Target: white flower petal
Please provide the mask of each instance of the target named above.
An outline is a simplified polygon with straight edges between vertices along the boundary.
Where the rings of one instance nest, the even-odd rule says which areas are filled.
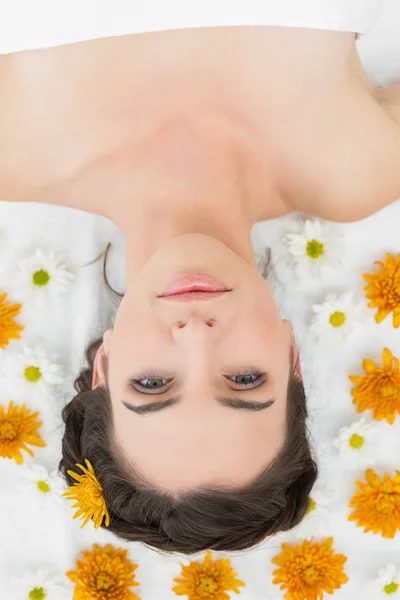
[[[328,520],[328,516],[332,511],[334,507],[333,496],[333,491],[329,488],[316,484],[311,492],[310,497],[315,502],[315,507],[311,512],[307,514],[301,522],[295,529],[296,533],[296,537],[308,539],[313,536],[323,536],[330,533],[330,529]]]
[[[32,348],[23,344],[23,351],[7,355],[4,360],[3,365],[3,371],[7,378],[11,380],[14,388],[23,394],[51,395],[54,391],[54,386],[63,382],[63,366],[51,361],[46,351],[39,344]],[[40,372],[40,376],[38,380],[34,381],[28,380],[25,375],[25,372],[28,367],[36,367]]]
[[[377,450],[377,445],[379,442],[379,432],[375,423],[367,423],[365,417],[346,426],[341,428],[338,433],[337,437],[333,441],[334,447],[338,449],[340,457],[348,467],[362,467],[376,464]],[[358,448],[350,445],[350,441],[353,435],[358,435],[363,438],[363,444]]]
[[[33,589],[43,587],[46,594],[46,600],[70,600],[71,596],[72,588],[71,584],[60,574],[49,568],[42,567],[38,569],[34,570],[27,568],[19,570],[18,576],[11,575],[10,582],[13,587],[12,594],[12,598],[16,600],[26,600]]]
[[[330,339],[342,342],[347,339],[349,335],[353,333],[355,328],[359,321],[361,313],[358,305],[354,304],[352,298],[352,294],[342,294],[340,297],[333,293],[328,293],[322,303],[318,305],[314,304],[311,306],[314,313],[311,319],[310,330],[317,336],[326,336]],[[345,316],[344,322],[338,326],[332,325],[331,318],[335,312],[342,312]]]
[[[294,269],[297,276],[300,280],[305,279],[310,276],[314,279],[320,279],[326,274],[332,274],[343,262],[343,236],[331,226],[319,219],[307,219],[305,222],[301,221],[297,230],[299,231],[287,233],[283,238],[289,254],[292,256]],[[307,245],[312,238],[323,244],[324,248],[324,252],[317,258],[311,258],[307,253]]]
[[[75,274],[71,271],[66,263],[62,262],[58,259],[54,250],[49,251],[45,253],[41,249],[37,249],[32,255],[18,262],[20,277],[20,283],[28,299],[43,305],[45,300],[57,298],[60,294],[65,292],[75,278]],[[36,272],[42,270],[47,272],[50,278],[46,285],[35,285],[33,277]]]
[[[370,587],[374,599],[379,600],[387,600],[390,598],[394,600],[400,600],[400,570],[394,563],[390,563],[384,568],[379,570],[378,576],[375,580],[371,582]],[[398,589],[389,595],[384,588],[392,583],[399,585]]]

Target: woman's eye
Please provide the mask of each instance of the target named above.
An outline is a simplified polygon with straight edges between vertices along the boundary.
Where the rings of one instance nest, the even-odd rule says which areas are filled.
[[[237,381],[233,381],[236,385],[244,387],[248,386],[253,387],[259,387],[254,385],[259,382],[265,382],[265,374],[259,373],[244,373],[242,374],[238,374],[232,377]]]
[[[167,381],[161,378],[155,377],[150,377],[143,379],[139,380],[135,380],[135,382],[140,388],[148,390],[157,389],[157,390],[163,387],[167,384]]]

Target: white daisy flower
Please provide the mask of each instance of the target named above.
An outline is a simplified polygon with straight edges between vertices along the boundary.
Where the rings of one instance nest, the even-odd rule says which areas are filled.
[[[300,523],[295,529],[296,537],[299,538],[308,539],[314,536],[323,536],[329,534],[329,528],[328,515],[332,512],[333,496],[333,491],[323,486],[319,486],[311,491],[309,502],[309,507],[306,515]]]
[[[347,466],[356,468],[376,464],[377,448],[379,443],[377,426],[371,422],[367,422],[367,418],[363,417],[349,426],[342,427],[333,443],[335,447],[339,450],[340,458],[344,460]]]
[[[400,600],[400,569],[395,564],[391,563],[379,571],[377,579],[370,585],[374,600]]]
[[[351,334],[363,315],[364,307],[359,303],[354,303],[353,292],[350,292],[339,295],[332,293],[327,294],[324,300],[321,304],[314,304],[312,308],[314,312],[309,329],[318,337],[326,336],[327,338],[338,341],[343,341]]]
[[[47,568],[38,568],[40,569],[27,571],[24,568],[18,575],[18,577],[11,576],[10,581],[13,588],[12,598],[16,600],[38,599],[39,600],[71,600],[72,586],[66,578]]]
[[[69,270],[67,264],[57,259],[54,249],[46,253],[38,248],[31,257],[19,261],[18,264],[23,279],[22,284],[27,295],[28,295],[39,304],[43,304],[46,298],[53,300],[57,299],[60,294],[65,292],[76,276]]]
[[[49,472],[44,466],[37,464],[23,465],[18,469],[18,475],[20,478],[16,486],[22,491],[33,491],[44,498],[48,495],[53,497],[58,501],[63,502],[62,493],[66,491],[66,481],[59,475],[57,470]]]
[[[55,385],[62,383],[63,367],[60,365],[50,360],[45,350],[39,344],[32,348],[23,345],[23,351],[8,354],[4,359],[2,368],[5,375],[12,380],[13,387],[16,393],[20,393],[22,395],[35,393],[48,396],[54,392]]]
[[[307,274],[317,279],[327,273],[332,273],[343,264],[343,249],[344,237],[339,231],[337,227],[318,219],[308,220],[301,223],[296,232],[286,234],[284,239],[291,257],[295,270],[300,278]]]

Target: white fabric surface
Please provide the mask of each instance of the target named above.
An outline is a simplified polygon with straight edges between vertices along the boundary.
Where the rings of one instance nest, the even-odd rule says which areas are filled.
[[[126,34],[197,27],[256,25],[290,26],[364,33],[370,30],[379,12],[382,0],[193,0],[169,0],[165,3],[158,0],[147,0],[142,3],[129,0],[70,0],[66,2],[56,2],[52,0],[36,0],[32,2],[25,0],[14,0],[7,2],[0,3],[0,54],[28,49],[41,48],[92,39]]]
[[[398,357],[400,353],[400,331],[393,329],[390,316],[379,326],[375,323],[372,310],[352,342],[336,348],[327,344],[318,345],[308,331],[312,304],[321,300],[328,291],[342,292],[351,290],[362,299],[364,283],[360,274],[373,270],[372,262],[385,257],[386,252],[400,253],[400,200],[393,205],[362,221],[339,225],[347,239],[345,267],[336,280],[324,285],[302,286],[292,279],[284,287],[273,284],[282,316],[292,320],[300,349],[303,372],[310,413],[310,427],[321,468],[320,484],[334,488],[336,508],[329,520],[335,550],[349,557],[344,569],[350,581],[332,596],[338,600],[372,599],[367,583],[390,561],[400,566],[400,533],[392,540],[364,532],[346,519],[350,511],[347,506],[354,489],[354,481],[363,477],[364,469],[349,469],[339,461],[331,444],[340,427],[359,419],[350,399],[348,375],[360,373],[362,358],[369,357],[380,362],[382,349],[387,345]],[[44,310],[25,304],[17,321],[26,326],[20,341],[12,340],[6,351],[0,351],[0,364],[7,352],[16,350],[23,343],[40,342],[52,352],[56,352],[66,367],[66,376],[53,401],[40,407],[43,424],[41,431],[49,446],[43,449],[34,447],[35,457],[31,458],[25,453],[25,464],[40,463],[51,470],[58,465],[61,436],[61,408],[73,394],[72,382],[81,368],[87,343],[112,324],[120,300],[106,289],[102,280],[102,261],[77,270],[77,278],[70,291]],[[94,531],[90,523],[81,531],[79,522],[72,519],[73,512],[68,501],[61,508],[50,500],[45,503],[33,493],[22,494],[16,491],[20,468],[13,461],[0,459],[0,599],[17,600],[11,593],[9,575],[20,577],[28,570],[48,565],[62,574],[73,568],[81,550],[91,548],[91,543],[122,545],[108,531]],[[112,242],[108,270],[110,284],[119,291],[124,292],[124,241],[118,229],[107,219],[81,211],[48,205],[0,202],[0,291],[8,291],[10,301],[19,302],[14,281],[16,261],[37,248],[64,251],[73,266],[78,267],[96,258],[108,241]],[[400,7],[395,0],[386,0],[383,11],[371,33],[359,42],[363,62],[373,80],[381,85],[400,80]],[[238,598],[245,600],[277,599],[284,597],[278,587],[271,584],[271,558],[278,553],[280,541],[296,542],[294,531],[266,541],[262,547],[247,552],[229,555],[239,576],[246,584]],[[130,558],[140,564],[137,573],[141,586],[132,590],[144,600],[171,600],[176,597],[172,590],[172,579],[180,574],[179,557],[164,557],[137,544],[129,544]],[[266,245],[272,248],[274,260],[279,261],[282,251],[281,235],[299,215],[293,214],[281,219],[261,223],[254,226],[253,237],[257,255]],[[381,473],[400,469],[400,421],[399,416],[393,426],[381,423],[382,456],[375,468]],[[7,405],[14,398],[12,389],[1,379],[0,404]]]

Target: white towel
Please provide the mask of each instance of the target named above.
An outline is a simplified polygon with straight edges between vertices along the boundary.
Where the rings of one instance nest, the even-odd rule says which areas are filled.
[[[9,53],[23,50],[48,47],[92,39],[135,33],[198,27],[256,25],[289,26],[354,32],[364,34],[370,30],[377,17],[383,0],[153,0],[137,1],[133,0],[69,0],[64,2],[52,0],[12,0],[8,1],[2,0],[0,7],[0,53]]]

